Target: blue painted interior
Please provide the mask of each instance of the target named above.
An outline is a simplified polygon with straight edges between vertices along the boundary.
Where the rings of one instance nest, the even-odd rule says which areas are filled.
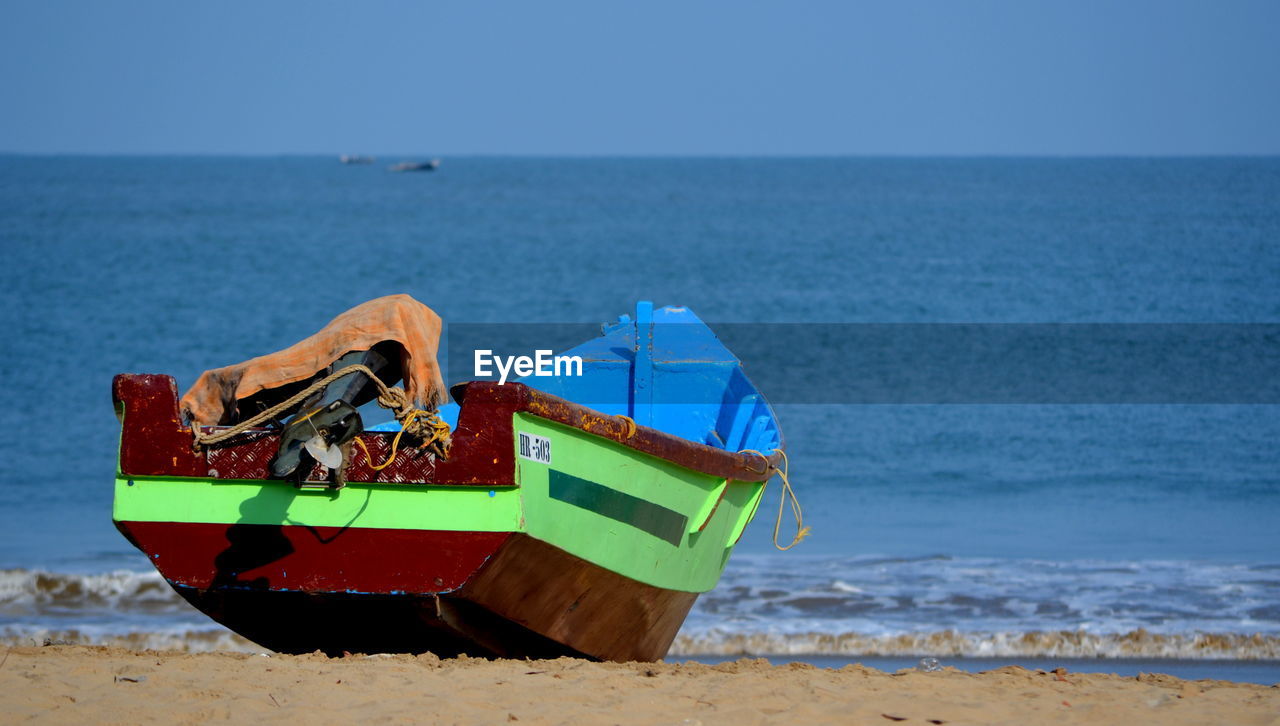
[[[768,403],[743,372],[740,361],[718,340],[713,331],[686,307],[671,306],[654,309],[650,302],[639,302],[634,319],[627,314],[604,326],[600,336],[559,354],[583,358],[583,376],[521,377],[521,383],[611,415],[627,415],[637,422],[680,437],[730,450],[755,449],[766,453],[779,446],[780,436],[776,418]],[[456,425],[458,405],[451,403],[441,407],[440,414],[451,426]],[[397,430],[395,421],[369,428],[373,430]]]

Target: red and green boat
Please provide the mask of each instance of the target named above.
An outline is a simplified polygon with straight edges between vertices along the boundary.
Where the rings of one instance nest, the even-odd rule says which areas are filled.
[[[596,339],[565,353],[584,359],[582,376],[500,383],[476,381],[455,386],[445,418],[456,416],[447,460],[426,449],[400,449],[387,467],[375,471],[369,460],[386,461],[396,432],[369,430],[358,435],[368,455],[350,457],[343,488],[298,486],[269,473],[282,436],[278,428],[249,429],[217,445],[194,448],[192,425],[182,420],[174,378],[162,375],[118,375],[112,393],[123,425],[114,501],[114,522],[183,598],[218,622],[266,648],[282,652],[424,652],[512,657],[582,656],[610,660],[654,660],[663,657],[697,597],[715,586],[732,550],[756,511],[766,482],[781,463],[781,437],[773,411],[710,329],[685,308],[654,309],[642,303],[634,320],[625,316]],[[327,473],[318,462],[308,478],[322,481]]]

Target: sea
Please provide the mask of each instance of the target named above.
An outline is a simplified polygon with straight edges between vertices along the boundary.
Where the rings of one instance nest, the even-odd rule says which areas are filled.
[[[1142,670],[1270,683],[1280,681],[1280,375],[1280,158],[445,158],[434,173],[389,173],[386,163],[343,165],[334,157],[24,156],[0,155],[0,316],[6,341],[0,361],[0,644],[103,643],[139,648],[259,650],[183,603],[111,525],[111,497],[119,430],[110,399],[110,379],[119,372],[171,373],[185,389],[202,371],[286,347],[362,300],[405,292],[433,307],[449,323],[596,324],[633,311],[638,300],[688,307],[710,325],[754,342],[738,352],[776,408],[809,538],[784,553],[772,544],[779,492],[776,480],[716,589],[698,599],[668,659],[761,658],[913,668],[922,657],[970,670],[1007,663],[1124,673]],[[1187,385],[1098,393],[1089,380],[1053,385],[1070,366],[1028,367],[1021,342],[981,364],[985,387],[956,372],[965,348],[945,331],[1059,331],[1068,328],[1092,342],[1090,365],[1104,372],[1178,368],[1183,357],[1107,342],[1149,330],[1159,342],[1195,331],[1245,336],[1262,346],[1217,345],[1213,365],[1184,372]],[[902,361],[904,395],[861,396],[848,385],[866,380],[866,367],[828,340],[854,334],[873,355],[887,329],[895,341],[948,339],[919,355],[879,355],[879,366]],[[1033,385],[1002,397],[1003,359]],[[464,365],[450,365],[448,383],[471,377]]]

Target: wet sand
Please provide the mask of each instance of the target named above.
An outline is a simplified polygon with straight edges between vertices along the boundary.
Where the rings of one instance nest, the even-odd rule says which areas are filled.
[[[711,724],[803,723],[1004,724],[1044,723],[1115,724],[1280,724],[1280,687],[1205,680],[1187,681],[1163,675],[1122,676],[1036,671],[1010,666],[978,674],[948,669],[937,672],[902,671],[891,674],[855,665],[833,670],[800,663],[773,666],[760,659],[709,665],[695,663],[617,664],[565,659],[550,661],[441,660],[433,656],[268,656],[233,653],[162,653],[89,646],[10,647],[0,662],[0,691],[5,722],[75,723],[196,723],[205,721],[346,723]]]

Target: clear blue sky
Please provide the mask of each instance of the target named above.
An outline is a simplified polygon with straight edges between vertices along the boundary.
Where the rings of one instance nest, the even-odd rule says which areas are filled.
[[[1194,0],[1190,1],[830,2],[606,2],[88,2],[0,0],[0,151],[126,153],[727,154],[1280,154],[1280,1]]]

